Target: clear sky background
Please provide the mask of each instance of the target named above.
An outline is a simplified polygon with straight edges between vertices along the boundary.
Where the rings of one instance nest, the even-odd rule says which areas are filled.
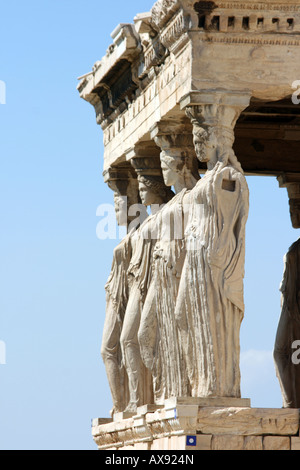
[[[91,418],[108,417],[112,405],[104,368],[100,355],[101,338],[105,312],[104,286],[110,271],[115,240],[99,241],[96,235],[96,210],[101,203],[113,203],[113,195],[102,180],[103,149],[101,128],[96,125],[94,108],[78,97],[77,77],[90,71],[94,63],[103,57],[111,41],[110,34],[119,23],[132,22],[135,14],[150,10],[153,2],[148,0],[126,2],[119,0],[113,2],[66,0],[12,0],[1,4],[0,53],[0,79],[7,84],[6,105],[0,105],[0,211],[1,215],[0,312],[0,340],[5,342],[7,350],[7,365],[0,365],[0,450],[95,449],[91,434]],[[241,334],[242,396],[251,399],[253,407],[282,407],[281,396],[273,365],[272,353],[280,312],[279,286],[283,272],[283,255],[300,234],[291,227],[286,189],[279,189],[276,178],[249,177],[251,210],[247,230],[246,274],[245,287],[246,312]],[[290,77],[292,82],[300,77]]]

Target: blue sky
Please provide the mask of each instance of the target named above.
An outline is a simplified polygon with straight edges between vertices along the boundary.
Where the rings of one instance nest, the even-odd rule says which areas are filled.
[[[96,210],[101,203],[113,203],[112,193],[102,181],[102,130],[96,125],[94,109],[80,98],[76,89],[77,77],[91,70],[94,63],[102,57],[111,41],[110,34],[118,23],[132,22],[136,13],[148,11],[154,2],[148,0],[124,2],[117,0],[113,3],[87,0],[83,3],[76,0],[29,0],[25,2],[15,0],[1,5],[0,52],[0,79],[6,83],[6,105],[0,105],[0,185],[1,191],[0,340],[6,343],[7,363],[0,366],[0,449],[96,449],[91,437],[90,423],[92,418],[108,416],[112,404],[100,352],[101,338],[105,312],[104,286],[110,270],[114,240],[99,241],[96,236]],[[242,393],[256,407],[282,407],[281,398],[271,356],[280,312],[279,285],[282,277],[284,253],[300,235],[291,227],[286,190],[279,189],[276,179],[249,177],[251,208],[247,231],[246,275],[245,284],[246,312],[241,334]]]

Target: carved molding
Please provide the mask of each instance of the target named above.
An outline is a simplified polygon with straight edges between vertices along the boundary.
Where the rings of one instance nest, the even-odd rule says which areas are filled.
[[[144,56],[144,68],[143,73],[148,72],[151,68],[152,67],[160,65],[164,62],[167,52],[165,47],[157,38],[152,44],[145,49]]]
[[[164,46],[170,50],[175,42],[183,36],[188,30],[190,25],[189,16],[184,14],[183,10],[180,10],[178,14],[173,18],[165,29],[161,33],[160,38],[161,42]]]
[[[158,0],[152,8],[151,13],[152,19],[152,23],[156,29],[160,30],[161,28],[179,8],[181,3],[177,0]]]
[[[217,4],[218,8],[222,9],[247,10],[256,10],[275,11],[288,12],[292,11],[296,11],[296,12],[300,11],[300,5],[296,3],[292,4],[278,3],[277,4],[273,2],[272,3],[264,2],[254,3],[256,2],[242,2],[236,1],[238,2],[218,2]]]
[[[219,35],[207,34],[205,32],[205,42],[217,43],[238,44],[272,45],[287,46],[300,46],[300,40],[295,38],[289,38],[285,36],[276,35],[272,35],[272,37],[255,37],[248,35],[243,34],[239,36],[233,37],[227,34],[220,33]]]

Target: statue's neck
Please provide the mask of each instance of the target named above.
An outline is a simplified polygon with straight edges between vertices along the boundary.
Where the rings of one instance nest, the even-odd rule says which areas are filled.
[[[177,195],[180,192],[184,189],[186,189],[190,190],[194,188],[197,183],[199,179],[197,179],[193,176],[191,172],[189,172],[183,171],[180,175],[177,181],[174,185],[174,188]]]

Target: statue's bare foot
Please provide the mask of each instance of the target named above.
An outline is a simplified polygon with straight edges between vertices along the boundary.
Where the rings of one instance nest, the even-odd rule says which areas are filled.
[[[110,412],[111,417],[113,418],[115,414],[120,413],[120,410],[116,407],[114,406]]]

